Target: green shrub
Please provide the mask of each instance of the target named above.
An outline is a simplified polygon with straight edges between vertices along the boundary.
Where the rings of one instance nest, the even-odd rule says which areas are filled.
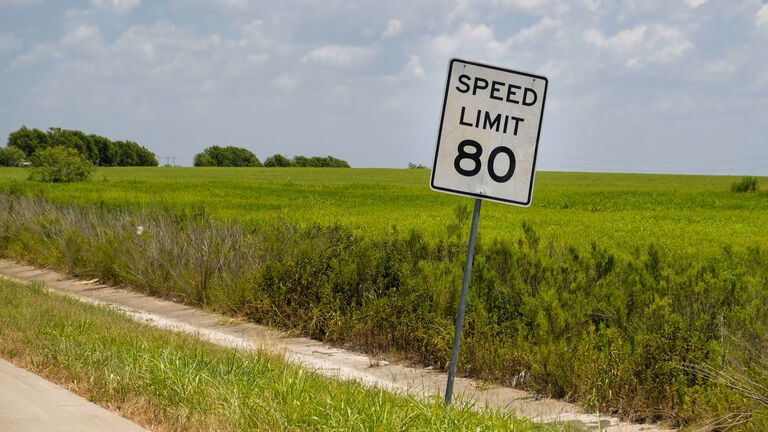
[[[635,420],[665,420],[681,426],[738,412],[755,412],[751,430],[762,430],[766,410],[730,387],[684,365],[720,368],[732,358],[746,378],[765,383],[766,367],[741,347],[757,347],[762,354],[768,346],[768,251],[761,247],[723,247],[723,255],[686,260],[664,244],[652,243],[626,254],[596,242],[582,248],[539,234],[532,223],[523,223],[522,233],[478,239],[459,363],[460,373],[582,402],[587,410],[610,412]],[[11,192],[0,192],[0,251],[15,258],[135,288],[142,291],[277,326],[375,354],[386,353],[444,369],[449,359],[465,255],[470,208],[458,205],[444,233],[434,236],[394,229],[371,239],[342,226],[297,225],[281,218],[247,227],[235,222],[216,222],[203,209],[174,213],[161,207],[113,208],[94,203],[62,204]],[[730,347],[724,334],[738,334],[745,343]]]
[[[23,151],[15,147],[5,147],[0,149],[0,166],[8,167],[12,167],[19,166],[24,159],[25,155]]]
[[[731,184],[731,192],[755,192],[758,188],[758,181],[756,177],[748,176],[743,178],[738,182]]]
[[[94,169],[93,164],[74,149],[61,146],[39,150],[33,154],[32,159],[33,169],[28,178],[30,181],[53,182],[69,182],[82,181],[88,178]]]
[[[232,146],[222,147],[214,145],[195,155],[194,160],[194,166],[241,167],[260,167],[263,165],[256,156],[248,149]]]
[[[280,154],[276,154],[269,157],[265,160],[264,165],[266,167],[291,167],[291,160]]]

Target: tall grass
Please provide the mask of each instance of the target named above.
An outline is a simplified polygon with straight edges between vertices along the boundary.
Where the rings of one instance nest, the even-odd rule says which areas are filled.
[[[758,180],[756,177],[748,176],[743,178],[738,182],[736,182],[731,185],[731,192],[754,192],[758,190]]]
[[[463,373],[582,402],[587,408],[616,413],[631,419],[664,420],[686,425],[704,416],[721,416],[746,404],[741,396],[682,366],[689,363],[721,367],[722,331],[737,333],[753,343],[764,343],[768,321],[768,252],[758,247],[737,250],[725,247],[718,256],[691,263],[658,246],[635,247],[627,258],[597,244],[584,249],[542,238],[532,224],[525,224],[520,238],[478,238],[459,369]],[[374,353],[386,352],[442,368],[448,361],[465,248],[468,211],[460,206],[447,230],[439,236],[425,237],[414,229],[403,233],[393,229],[372,239],[342,227],[297,226],[282,218],[245,229],[241,224],[217,222],[203,211],[180,213],[160,208],[118,209],[90,204],[64,205],[22,194],[0,193],[0,249],[11,256],[132,287],[153,294],[238,315]]]
[[[566,427],[539,427],[501,412],[473,410],[471,406],[458,404],[447,408],[438,399],[430,400],[368,388],[353,382],[336,381],[286,364],[277,358],[266,355],[232,351],[203,342],[191,336],[162,331],[137,323],[115,311],[81,303],[68,298],[47,293],[38,286],[22,285],[0,280],[0,355],[70,389],[155,431],[303,431],[312,430],[335,431],[492,431],[567,430]]]
[[[161,205],[182,213],[201,207],[217,221],[235,220],[247,229],[272,223],[280,215],[299,227],[339,225],[367,238],[386,237],[394,224],[402,233],[414,229],[427,238],[443,236],[447,225],[454,221],[453,207],[469,199],[434,192],[429,189],[429,172],[417,170],[351,169],[342,171],[292,168],[277,170],[264,168],[99,168],[89,182],[63,185],[18,181],[27,175],[22,168],[0,168],[0,189],[13,189],[33,195],[41,194],[51,201],[63,203],[88,202],[113,207],[141,208]],[[735,194],[728,191],[733,176],[682,176],[538,172],[532,207],[522,209],[491,202],[484,205],[479,231],[484,236],[516,237],[522,235],[522,221],[535,221],[536,232],[544,238],[587,250],[593,241],[617,254],[628,256],[635,245],[646,248],[652,243],[685,259],[698,261],[700,257],[717,257],[724,243],[743,248],[747,245],[768,244],[765,216],[768,211],[766,194]]]

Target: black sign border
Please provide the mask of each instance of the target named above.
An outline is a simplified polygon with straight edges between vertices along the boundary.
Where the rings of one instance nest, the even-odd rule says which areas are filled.
[[[546,77],[521,71],[486,64],[457,58],[452,58],[449,63],[440,121],[430,183],[430,188],[436,191],[471,197],[508,204],[526,207],[530,206],[532,199],[532,195],[536,171],[536,165],[537,159],[547,92],[548,90],[548,80]],[[450,80],[454,64],[458,62],[471,65],[530,77],[543,80],[545,83],[545,88],[535,145],[533,163],[527,201],[523,202],[510,200],[474,193],[435,186],[434,182],[436,169],[445,114],[447,98],[450,86]]]

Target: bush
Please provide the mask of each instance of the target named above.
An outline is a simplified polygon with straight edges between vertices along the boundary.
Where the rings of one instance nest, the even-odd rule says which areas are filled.
[[[271,156],[266,159],[264,163],[264,167],[289,167],[292,165],[291,161],[284,156],[280,154],[276,154]]]
[[[217,146],[213,146],[206,149],[202,152],[195,155],[194,160],[194,166],[207,166],[230,167],[261,167],[262,165],[258,158],[248,149],[231,146],[223,147]]]
[[[758,181],[756,177],[748,176],[743,178],[738,182],[731,184],[731,192],[755,192],[758,188]]]
[[[33,154],[32,159],[33,169],[28,178],[30,181],[53,182],[69,182],[82,181],[88,178],[94,169],[93,164],[74,149],[60,146],[39,150]]]
[[[0,149],[0,166],[9,167],[14,167],[19,166],[24,159],[25,155],[23,151],[17,148],[13,147],[5,147]]]
[[[340,168],[350,168],[350,164],[346,161],[332,156],[322,157],[317,156],[313,157],[308,157],[301,155],[296,155],[291,160],[280,154],[276,154],[266,159],[264,163],[264,167],[307,167]]]

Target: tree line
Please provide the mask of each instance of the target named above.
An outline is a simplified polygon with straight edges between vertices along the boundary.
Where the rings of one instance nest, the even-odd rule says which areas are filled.
[[[0,156],[0,163],[7,166],[16,165],[24,161],[30,161],[35,153],[42,150],[58,147],[63,147],[73,149],[96,166],[158,166],[158,161],[154,153],[132,141],[113,141],[107,138],[93,134],[87,135],[79,130],[70,130],[52,127],[45,132],[35,128],[31,129],[23,125],[20,129],[9,134],[7,145]]]
[[[290,159],[280,154],[276,154],[269,157],[262,163],[250,150],[243,148],[232,146],[223,147],[219,146],[213,146],[207,148],[202,152],[195,155],[194,160],[194,166],[199,167],[213,166],[220,167],[324,167],[350,168],[348,161],[331,156],[321,157],[309,157],[298,155]]]

